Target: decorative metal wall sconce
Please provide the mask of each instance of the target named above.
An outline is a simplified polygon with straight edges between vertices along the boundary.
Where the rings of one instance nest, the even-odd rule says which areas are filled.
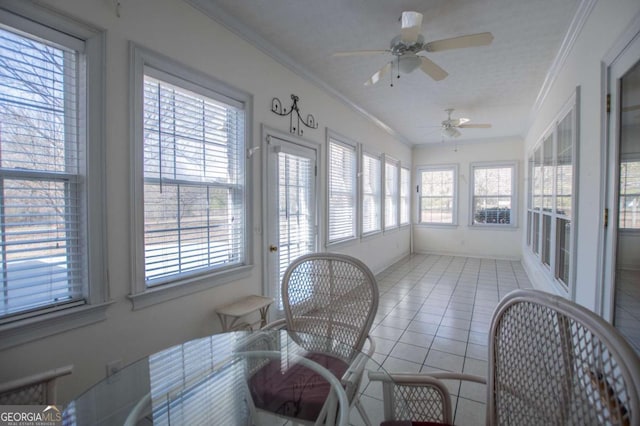
[[[300,125],[301,124],[309,128],[314,129],[318,129],[318,124],[312,114],[307,114],[306,120],[302,118],[297,104],[299,100],[299,97],[292,93],[291,98],[293,102],[288,111],[286,108],[283,109],[281,101],[277,98],[273,98],[272,101],[271,111],[280,116],[290,116],[290,132],[302,136],[304,132]],[[295,110],[298,122],[294,122],[294,118],[293,113]]]

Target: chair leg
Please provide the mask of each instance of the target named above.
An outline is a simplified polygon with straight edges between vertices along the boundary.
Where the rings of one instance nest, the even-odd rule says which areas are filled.
[[[364,422],[366,426],[371,426],[372,424],[364,408],[361,404],[359,399],[357,400],[356,400],[354,404],[356,407],[360,415]]]

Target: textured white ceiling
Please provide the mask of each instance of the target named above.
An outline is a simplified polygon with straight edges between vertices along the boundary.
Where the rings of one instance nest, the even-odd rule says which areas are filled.
[[[478,140],[524,134],[532,106],[578,6],[579,0],[256,0],[191,0],[192,3],[207,4],[207,10],[221,13],[215,18],[223,22],[225,14],[235,18],[235,27],[265,40],[305,69],[414,144],[434,143],[443,140],[437,125],[446,117],[445,108],[455,108],[454,117],[469,117],[472,123],[492,123],[492,129],[462,129],[460,140]],[[450,76],[437,83],[418,70],[394,80],[394,87],[390,87],[389,75],[376,85],[367,87],[362,83],[393,57],[389,54],[372,56],[332,57],[332,52],[349,50],[387,49],[391,39],[400,32],[400,16],[405,9],[423,13],[422,35],[429,41],[487,31],[494,33],[494,43],[489,46],[432,53],[423,53],[447,71]]]

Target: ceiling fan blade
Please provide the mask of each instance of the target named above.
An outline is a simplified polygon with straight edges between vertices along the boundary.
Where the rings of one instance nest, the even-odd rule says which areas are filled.
[[[470,121],[470,119],[466,118],[459,118],[457,119],[451,119],[450,122],[451,125],[457,127],[461,126]]]
[[[336,52],[331,55],[335,57],[354,56],[359,56],[372,55],[390,53],[390,50],[386,49],[388,50],[370,50],[350,51],[346,51]]]
[[[442,80],[448,76],[448,73],[432,61],[424,56],[418,56],[421,60],[420,69],[429,76],[436,81]]]
[[[463,128],[490,128],[493,126],[490,124],[462,124],[456,127]]]
[[[401,21],[402,25],[401,32],[401,38],[404,43],[408,45],[413,45],[417,40],[421,30],[422,24],[423,15],[421,13],[410,11],[406,11],[402,13]]]
[[[379,70],[371,76],[369,80],[368,80],[363,84],[366,86],[370,86],[375,84],[385,75],[391,70],[391,66],[392,66],[391,62],[389,62]]]
[[[425,44],[424,49],[429,52],[437,52],[452,49],[483,46],[491,44],[494,38],[491,32],[483,32],[485,33],[480,33],[433,41]]]

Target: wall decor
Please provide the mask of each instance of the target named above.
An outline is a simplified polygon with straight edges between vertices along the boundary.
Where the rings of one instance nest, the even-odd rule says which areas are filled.
[[[312,114],[307,115],[306,119],[302,118],[298,105],[299,97],[294,94],[291,94],[292,104],[289,109],[283,108],[280,100],[275,97],[272,100],[271,111],[280,116],[290,116],[290,133],[297,134],[298,136],[302,136],[304,132],[300,125],[301,124],[309,128],[314,129],[318,129],[318,124]],[[296,111],[297,121],[294,121],[294,117],[293,112]]]

